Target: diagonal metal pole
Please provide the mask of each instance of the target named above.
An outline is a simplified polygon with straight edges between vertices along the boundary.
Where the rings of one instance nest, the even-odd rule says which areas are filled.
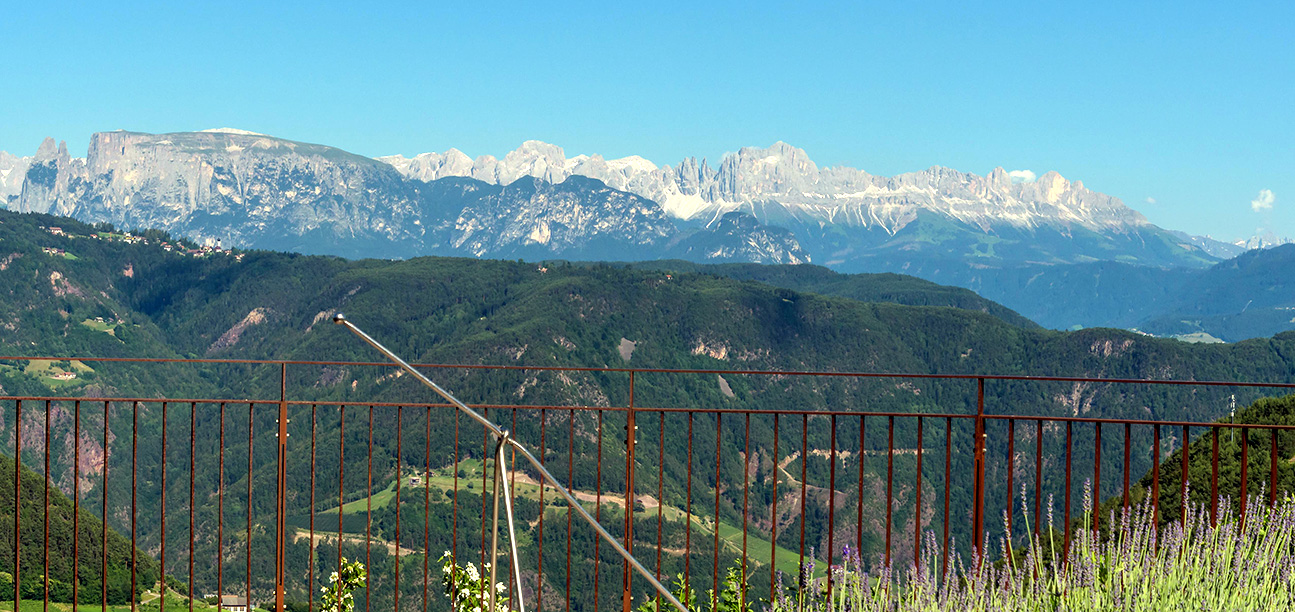
[[[509,537],[513,584],[515,591],[518,610],[524,611],[524,604],[522,598],[522,586],[515,532],[511,491],[508,482],[509,469],[506,462],[504,450],[505,443],[508,439],[508,432],[505,432],[505,437],[500,439],[496,447],[495,494],[494,531],[492,542],[491,585],[495,584],[495,574],[497,566],[498,514],[498,495],[502,487]],[[494,602],[498,592],[492,588],[491,595],[491,610],[497,610]]]
[[[483,426],[499,441],[501,451],[503,443],[511,446],[534,467],[544,481],[548,481],[585,522],[641,575],[679,612],[688,612],[687,608],[662,585],[651,572],[636,559],[604,528],[594,519],[566,487],[561,484],[540,462],[533,454],[504,431],[425,376],[415,368],[349,321],[343,313],[335,313],[332,321],[347,328],[385,356],[419,382],[431,389],[460,411]],[[511,532],[513,518],[510,510],[508,518]],[[511,544],[515,552],[515,538]],[[514,551],[514,562],[516,571],[516,555]]]

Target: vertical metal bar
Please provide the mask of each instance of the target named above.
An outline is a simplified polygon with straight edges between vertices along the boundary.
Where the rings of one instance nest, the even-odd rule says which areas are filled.
[[[1038,540],[1040,529],[1039,524],[1042,518],[1042,462],[1043,450],[1042,438],[1044,431],[1044,423],[1042,419],[1038,419],[1036,425],[1036,451],[1035,490],[1034,537]]]
[[[253,465],[253,442],[255,438],[256,425],[255,421],[256,409],[254,402],[248,402],[247,407],[247,541],[246,574],[242,589],[246,589],[247,607],[251,608],[251,473]]]
[[[316,450],[317,404],[311,404],[311,463],[310,486],[309,515],[308,577],[307,589],[308,593],[308,612],[313,611],[313,600],[315,589],[314,571],[316,562],[315,551],[316,473]]]
[[[567,510],[566,541],[566,572],[564,589],[566,605],[566,612],[570,612],[572,596],[571,589],[571,561],[572,539],[572,509],[568,506]],[[568,489],[574,490],[573,466],[574,456],[574,423],[575,409],[568,409]]]
[[[280,397],[277,434],[277,461],[278,481],[276,507],[276,559],[275,582],[275,612],[285,612],[284,603],[284,582],[286,559],[286,500],[287,476],[286,463],[287,458],[288,416],[286,395],[287,381],[287,362],[280,362],[280,369]]]
[[[749,467],[751,462],[750,455],[750,412],[745,413],[744,440],[743,485],[743,508],[742,531],[743,535],[741,569],[741,581],[744,586],[747,580],[747,555],[748,533],[749,497],[749,484],[750,478]],[[746,589],[741,589],[741,610],[746,610]]]
[[[1094,450],[1095,454],[1094,465],[1094,477],[1092,487],[1092,529],[1095,531],[1099,529],[1100,521],[1100,513],[1098,510],[1101,497],[1100,489],[1101,457],[1101,436],[1102,424],[1099,422],[1095,422],[1095,435]]]
[[[395,552],[394,564],[395,568],[393,594],[394,598],[393,607],[399,611],[400,581],[400,526],[401,484],[403,456],[403,406],[397,406],[397,427],[396,431],[397,449],[396,457],[395,514]],[[489,588],[494,592],[493,583]]]
[[[691,526],[693,522],[692,505],[692,479],[694,463],[693,458],[693,436],[694,412],[688,411],[687,456],[688,460],[686,489],[685,526],[685,570],[684,574],[685,592],[690,589],[691,569]],[[595,557],[595,570],[597,560]]]
[[[1127,513],[1129,506],[1130,471],[1131,457],[1131,424],[1125,423],[1124,456],[1123,503],[1123,510]]]
[[[14,512],[15,516],[14,525],[14,605],[13,610],[16,612],[20,610],[21,558],[21,537],[20,532],[21,516],[21,439],[22,417],[22,400],[16,400],[15,437],[14,484],[15,501]],[[106,491],[106,479],[104,485]]]
[[[799,569],[804,567],[805,547],[805,528],[807,485],[807,467],[808,451],[807,436],[808,414],[802,414],[802,445],[800,453],[801,475],[800,483],[799,546],[799,554],[798,574],[801,578],[797,586],[802,593],[806,587],[804,580],[804,572]]]
[[[1182,501],[1181,516],[1180,520],[1185,528],[1186,522],[1188,505],[1187,496],[1189,473],[1189,450],[1190,446],[1189,427],[1184,424],[1183,428],[1181,462],[1181,477],[1180,482],[1181,490],[1179,499]]]
[[[490,450],[490,431],[483,427],[483,442],[481,459],[482,467],[481,497],[480,552],[480,565],[484,568],[485,563],[486,525],[486,504],[487,464],[491,455]],[[486,585],[483,581],[480,601],[486,600],[486,590],[494,586]],[[482,415],[488,415],[488,410],[483,408]],[[544,490],[541,483],[541,492]]]
[[[163,401],[161,405],[161,476],[160,499],[160,551],[159,574],[159,611],[165,611],[166,577],[166,529],[165,525],[166,509],[166,474],[167,452],[166,444],[167,438],[167,402]]]
[[[887,446],[887,474],[886,497],[886,518],[885,541],[885,566],[890,568],[891,562],[892,550],[891,542],[893,499],[893,469],[894,447],[893,443],[894,431],[894,417],[890,415],[888,419]]]
[[[506,465],[516,465],[516,448],[509,445],[510,456],[509,457],[509,464],[505,464],[509,476],[509,488],[510,494],[516,491],[516,469],[508,469]],[[507,609],[513,609],[514,603],[514,590],[521,592],[520,583],[515,585],[515,589],[510,588],[509,591]],[[511,424],[510,433],[517,432],[517,408],[510,409]],[[510,540],[509,555],[510,563],[516,562],[512,558],[512,554],[516,547],[512,545],[512,540]]]
[[[944,498],[943,519],[942,548],[941,568],[940,573],[942,578],[947,579],[948,569],[950,509],[950,494],[952,482],[951,477],[951,451],[952,417],[946,417],[946,440]]]
[[[1008,445],[1006,461],[1006,480],[1007,498],[1006,527],[1010,538],[1010,534],[1013,521],[1013,502],[1014,490],[1013,486],[1014,466],[1015,419],[1008,419]],[[1008,544],[1011,544],[1010,539]]]
[[[367,482],[365,491],[366,497],[366,512],[365,545],[366,568],[372,567],[371,556],[372,549],[371,540],[372,510],[372,497],[373,491],[372,478],[373,456],[374,407],[371,403],[369,406],[367,426],[368,430],[367,462]],[[365,612],[371,611],[371,599],[372,590],[366,580],[365,593]],[[484,557],[484,483],[485,461],[483,454],[482,470],[483,474],[483,511],[482,515],[483,525],[482,534],[483,540],[482,553]]]
[[[1160,492],[1159,488],[1160,478],[1161,448],[1160,449],[1161,439],[1160,425],[1154,425],[1153,458],[1152,498],[1153,512],[1153,526],[1158,530],[1160,519]]]
[[[984,526],[983,511],[984,513],[985,479],[985,442],[984,401],[985,379],[977,378],[977,413],[975,421],[974,462],[973,528],[972,532],[974,549],[979,559],[983,557],[983,549],[982,535]]]
[[[830,461],[829,472],[829,485],[828,489],[829,503],[828,530],[828,547],[826,559],[828,569],[827,576],[827,591],[830,597],[833,587],[833,576],[830,570],[835,552],[834,539],[835,489],[836,443],[836,436],[837,416],[833,413],[830,417],[830,437],[829,456]]]
[[[454,456],[453,475],[452,516],[455,517],[452,521],[452,533],[451,556],[452,560],[457,564],[457,544],[458,522],[457,517],[459,481],[458,475],[460,460],[460,420],[461,412],[455,409],[454,428],[455,435],[454,442]]]
[[[544,498],[544,481],[540,478],[539,485],[539,517],[538,524],[537,547],[536,602],[537,611],[542,609],[543,577],[543,550],[545,503]],[[539,459],[542,467],[547,454],[546,449],[546,409],[540,408],[540,432]]]
[[[137,469],[138,412],[139,403],[135,402],[132,406],[132,438],[131,481],[131,588],[129,596],[132,610],[134,610],[138,591],[136,587],[137,574]]]
[[[188,603],[189,611],[192,612],[193,606],[193,596],[194,582],[193,578],[194,560],[194,515],[195,493],[196,441],[196,402],[191,402],[190,409],[191,417],[190,438],[189,505],[189,524],[188,532],[189,536],[188,557],[189,568],[188,589]]]
[[[1071,519],[1071,486],[1072,482],[1071,475],[1072,451],[1072,421],[1066,421],[1066,461],[1064,527],[1063,552],[1063,563],[1068,564],[1068,556],[1070,541]],[[1051,540],[1051,534],[1049,536]]]
[[[918,415],[918,423],[916,449],[915,502],[914,531],[914,566],[920,566],[921,531],[922,493],[923,434],[923,417]]]
[[[254,418],[254,403],[249,403],[248,408],[248,460],[246,508],[247,512],[246,525],[246,539],[245,596],[249,609],[252,607],[251,574],[251,565],[252,531],[251,524],[253,498],[252,497],[253,474]]]
[[[72,600],[75,605],[80,603],[78,590],[80,561],[79,554],[79,483],[80,471],[79,467],[80,429],[80,401],[75,401],[74,406],[74,445],[73,488],[74,492],[73,499],[73,561]]]
[[[1211,526],[1217,526],[1218,486],[1218,432],[1219,428],[1216,426],[1212,428],[1212,456],[1211,467],[1212,471],[1211,482]]]
[[[775,412],[773,416],[773,435],[774,443],[772,459],[773,483],[773,490],[770,520],[770,596],[769,601],[774,602],[777,573],[776,569],[778,515],[777,507],[778,503],[778,487],[781,471],[779,453],[779,441],[780,437],[779,430],[779,414]]]
[[[603,431],[604,411],[600,408],[597,412],[597,422],[596,493],[595,507],[596,522],[601,523],[602,466]],[[600,576],[600,538],[594,538],[594,605],[595,609],[599,606]]]
[[[663,486],[664,474],[664,442],[665,422],[666,412],[659,412],[659,431],[658,449],[659,453],[658,462],[658,490],[657,543],[655,575],[658,581],[662,581],[661,569],[663,538],[663,522],[664,490]],[[660,593],[656,593],[656,609],[661,608]]]
[[[1275,506],[1276,502],[1277,488],[1277,478],[1278,474],[1277,469],[1278,461],[1277,438],[1277,429],[1270,429],[1270,485],[1269,490],[1270,500],[1270,504]]]
[[[718,596],[720,589],[719,560],[719,526],[721,462],[721,425],[722,413],[716,412],[716,465],[714,489],[715,499],[715,507],[714,522],[712,526],[713,532],[713,560],[714,588],[712,594],[712,610],[718,610]]]
[[[223,547],[223,505],[226,482],[224,473],[225,437],[225,411],[226,405],[223,401],[219,406],[219,463],[218,486],[218,520],[216,569],[217,567],[217,582],[218,610],[223,609],[223,568],[224,564]]]
[[[1242,429],[1241,444],[1241,472],[1240,495],[1240,518],[1242,526],[1244,525],[1248,502],[1248,437],[1249,429]]]
[[[862,552],[864,488],[865,462],[866,451],[865,438],[865,427],[866,417],[860,414],[859,425],[857,480],[856,527],[856,554],[862,561]]]
[[[44,467],[43,478],[44,482],[43,523],[43,573],[42,577],[44,590],[43,595],[43,609],[47,611],[49,602],[49,515],[50,506],[49,502],[50,474],[50,425],[51,401],[46,399],[45,406],[45,423],[43,444],[44,450]]]
[[[104,401],[103,433],[103,447],[104,459],[101,474],[102,479],[101,486],[102,499],[101,514],[101,587],[101,605],[102,612],[107,612],[107,577],[106,573],[107,563],[107,508],[108,504],[107,481],[110,454],[109,443],[109,414],[110,402]],[[15,562],[15,585],[18,581],[17,561]],[[19,609],[15,604],[15,610]],[[14,537],[16,543],[18,538]],[[17,523],[17,514],[15,522]]]
[[[427,611],[429,604],[429,559],[431,551],[430,544],[430,491],[431,487],[430,452],[431,406],[426,406],[425,411],[425,469],[423,477],[425,510],[424,519],[424,544],[423,567],[423,612]],[[457,465],[453,469],[457,470]]]
[[[337,551],[337,570],[340,574],[342,564],[342,548],[344,492],[345,454],[345,404],[339,404],[339,475],[338,510]],[[454,471],[457,475],[457,464]],[[457,519],[453,523],[457,526]]]
[[[634,397],[635,371],[629,371],[629,400],[627,409],[626,440],[626,474],[625,505],[625,548],[629,553],[633,554],[633,517],[635,501],[634,493],[636,425]],[[627,560],[622,562],[623,570],[622,612],[630,612],[632,604],[631,589],[631,568]]]

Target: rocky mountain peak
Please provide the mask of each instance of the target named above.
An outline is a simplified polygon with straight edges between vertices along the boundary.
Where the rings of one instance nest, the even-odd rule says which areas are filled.
[[[6,206],[10,198],[16,198],[21,191],[24,180],[34,157],[20,157],[0,150],[0,207]]]

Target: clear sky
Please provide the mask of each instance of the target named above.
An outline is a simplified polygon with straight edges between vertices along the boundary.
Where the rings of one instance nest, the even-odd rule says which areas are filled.
[[[91,132],[121,129],[156,132],[235,127],[376,155],[459,149],[471,155],[504,154],[528,138],[553,142],[573,154],[640,155],[661,164],[785,141],[806,150],[819,165],[847,165],[886,175],[941,165],[983,174],[997,166],[1041,174],[1049,169],[1121,198],[1162,226],[1228,239],[1250,236],[1260,227],[1295,238],[1295,2],[1266,3],[998,3],[992,8],[965,2],[808,3],[704,2],[506,4],[431,2],[251,3],[61,6],[51,2],[9,3],[0,19],[0,150],[30,155],[45,135],[67,141],[75,156],[84,154]]]

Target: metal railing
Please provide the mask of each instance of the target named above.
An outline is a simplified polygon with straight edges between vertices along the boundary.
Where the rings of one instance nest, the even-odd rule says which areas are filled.
[[[1295,390],[1295,384],[1013,376],[417,364],[397,366],[416,379],[425,371],[473,371],[487,377],[513,372],[627,377],[623,405],[541,405],[514,403],[390,402],[289,398],[289,368],[387,368],[376,362],[82,359],[86,363],[181,363],[277,370],[278,398],[61,397],[54,394],[0,397],[0,425],[9,431],[18,462],[43,474],[43,492],[14,472],[12,495],[0,501],[13,511],[12,539],[0,563],[13,574],[13,598],[52,600],[60,557],[50,555],[50,528],[59,489],[72,493],[71,599],[109,606],[137,599],[143,575],[188,578],[178,589],[191,610],[202,593],[234,591],[282,610],[300,596],[311,610],[331,552],[339,566],[346,550],[363,555],[373,580],[363,594],[365,610],[388,604],[395,609],[438,609],[431,583],[432,541],[444,544],[457,561],[488,559],[486,516],[493,490],[523,491],[523,551],[509,551],[511,605],[520,609],[522,596],[544,610],[546,594],[562,598],[548,610],[586,610],[655,598],[662,578],[679,573],[690,587],[719,591],[727,565],[752,584],[751,597],[772,597],[780,572],[798,582],[806,559],[837,565],[848,542],[873,565],[927,563],[947,569],[959,532],[978,554],[990,534],[1001,535],[1032,505],[1034,535],[1039,535],[1049,494],[1062,497],[1064,543],[1077,523],[1072,513],[1088,511],[1094,529],[1102,522],[1099,506],[1111,493],[1124,508],[1146,494],[1159,514],[1161,463],[1180,448],[1179,496],[1207,481],[1213,518],[1223,495],[1235,495],[1241,509],[1261,487],[1273,502],[1279,485],[1279,436],[1294,436],[1291,425],[987,412],[986,385],[1057,385]],[[894,388],[931,381],[969,387],[970,407],[959,396],[949,410],[769,409],[714,406],[645,406],[635,401],[636,379],[647,377],[746,377],[788,384],[793,380],[899,381]],[[1201,431],[1209,437],[1208,475],[1195,470],[1184,444]],[[461,443],[461,413],[484,427],[480,453]],[[1085,509],[1071,490],[1075,473],[1090,474],[1095,493]],[[111,545],[108,529],[89,541],[92,520],[129,534],[129,547]],[[1219,469],[1233,453],[1239,457],[1240,481],[1220,484]],[[409,413],[424,426],[422,450],[407,446]],[[421,543],[400,519],[422,502]],[[620,572],[608,572],[600,548],[607,540],[621,557]],[[39,526],[23,520],[32,494],[44,496]],[[1132,482],[1134,465],[1151,470],[1150,493]],[[608,423],[625,427],[621,444],[605,445]],[[508,469],[504,448],[521,454],[531,467]],[[336,459],[316,442],[320,433],[337,436]],[[337,532],[316,529],[316,520],[336,513]],[[604,515],[621,516],[617,535],[602,527]],[[573,527],[573,515],[589,521],[594,538]],[[572,510],[549,508],[549,494],[557,494]],[[653,562],[652,570],[633,559],[636,546]],[[49,361],[66,358],[0,357],[0,361]],[[553,462],[568,469],[564,483],[547,466]],[[473,496],[480,497],[480,523],[471,520]],[[378,486],[375,490],[374,431],[378,432]],[[480,491],[466,472],[480,464]],[[226,453],[248,469],[226,470]],[[140,524],[141,506],[158,524]],[[357,446],[365,449],[363,461],[348,458]],[[41,554],[22,551],[42,541]],[[131,561],[109,562],[127,550]],[[635,570],[653,590],[643,592]],[[176,428],[176,413],[190,421]],[[1002,528],[986,517],[1003,516]]]

